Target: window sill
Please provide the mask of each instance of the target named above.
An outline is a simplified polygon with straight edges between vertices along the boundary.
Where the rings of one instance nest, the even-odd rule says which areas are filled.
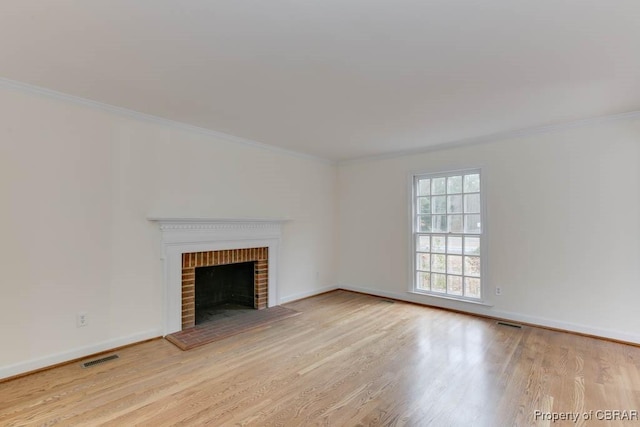
[[[457,298],[451,296],[432,293],[413,291],[408,291],[409,294],[417,295],[452,301],[465,303],[483,306],[490,307],[494,305],[487,301],[483,300],[476,300],[478,301],[473,300]]]

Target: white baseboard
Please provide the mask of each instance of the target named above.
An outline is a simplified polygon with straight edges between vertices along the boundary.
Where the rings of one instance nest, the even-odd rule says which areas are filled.
[[[523,323],[572,332],[639,345],[640,345],[640,335],[602,328],[567,322],[546,318],[499,310],[488,306],[449,300],[411,293],[394,292],[356,286],[341,284],[337,288],[383,297],[425,305],[448,309],[510,321]]]
[[[40,358],[33,359],[11,365],[0,367],[0,379],[7,378],[77,359],[123,346],[162,336],[162,332],[159,328],[158,330],[150,330],[131,335],[110,340],[99,343],[86,346]]]
[[[324,293],[339,289],[339,287],[335,285],[324,287],[322,288],[291,295],[286,296],[279,298],[279,304],[283,304],[297,300],[310,297]]]

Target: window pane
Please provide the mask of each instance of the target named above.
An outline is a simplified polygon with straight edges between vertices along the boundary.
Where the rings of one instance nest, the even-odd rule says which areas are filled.
[[[447,273],[452,274],[457,274],[462,275],[462,256],[454,255],[451,255],[447,256]]]
[[[453,233],[462,233],[463,231],[463,216],[461,215],[448,215],[448,219],[449,231]]]
[[[447,286],[446,275],[442,274],[432,274],[431,277],[431,290],[435,292],[442,292],[442,293],[446,292],[447,288]]]
[[[438,195],[447,193],[446,192],[446,179],[447,178],[444,177],[440,178],[436,178],[432,179],[432,184],[431,191],[433,195]]]
[[[417,255],[417,259],[416,263],[417,267],[418,270],[427,271],[431,270],[430,269],[430,254],[426,253],[418,253]]]
[[[475,192],[479,192],[480,190],[480,178],[479,174],[473,174],[469,175],[465,175],[464,178],[464,192],[466,193]]]
[[[441,253],[445,253],[446,249],[446,237],[444,236],[433,236],[432,239],[432,252]]]
[[[418,213],[421,214],[430,214],[431,212],[431,198],[429,197],[419,197],[418,200]]]
[[[442,272],[442,273],[446,272],[446,257],[445,255],[437,254],[432,254],[431,257],[431,271],[436,272]]]
[[[450,213],[462,213],[463,203],[462,196],[460,195],[455,195],[453,196],[448,196],[447,199],[447,212]]]
[[[480,213],[480,194],[470,194],[464,196],[464,213]]]
[[[432,231],[435,232],[445,233],[448,232],[447,223],[447,216],[445,215],[432,215]]]
[[[464,217],[465,227],[465,232],[468,233],[478,233],[478,235],[481,231],[481,228],[480,215],[475,214],[473,215],[465,215]]]
[[[481,283],[480,279],[474,278],[465,277],[464,281],[465,285],[464,292],[465,296],[475,298],[481,298]]]
[[[451,194],[454,193],[461,193],[462,191],[462,176],[452,176],[447,178],[447,193]]]
[[[417,282],[416,287],[419,289],[425,290],[429,290],[430,288],[430,274],[428,273],[422,272],[418,272],[417,275]]]
[[[430,251],[430,236],[418,236],[417,241],[417,248],[415,248],[419,251],[428,252]]]
[[[426,196],[430,195],[430,186],[431,184],[430,179],[422,179],[418,181],[418,188],[417,192],[418,196]]]
[[[432,212],[435,214],[442,214],[446,213],[446,210],[447,200],[446,196],[435,196],[433,197],[432,198]]]
[[[465,237],[464,242],[464,250],[465,254],[474,255],[480,255],[480,238],[478,237]]]
[[[447,240],[447,253],[454,254],[461,254],[462,252],[462,237],[454,236],[449,236]]]
[[[462,295],[462,277],[458,276],[448,276],[447,279],[447,293],[453,295]]]
[[[467,276],[471,276],[480,277],[480,257],[469,256],[465,256],[464,274]]]
[[[431,215],[423,215],[418,217],[418,231],[421,232],[431,232],[432,230],[432,220]]]

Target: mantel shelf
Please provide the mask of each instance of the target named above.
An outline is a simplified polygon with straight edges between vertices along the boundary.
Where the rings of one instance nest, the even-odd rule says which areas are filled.
[[[161,223],[282,223],[290,221],[289,219],[256,218],[217,218],[195,217],[160,217],[153,216],[146,218],[150,221]]]

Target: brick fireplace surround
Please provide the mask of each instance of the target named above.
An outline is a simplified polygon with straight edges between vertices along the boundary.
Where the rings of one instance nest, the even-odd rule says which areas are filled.
[[[182,297],[182,330],[195,326],[195,269],[199,267],[205,267],[247,262],[254,262],[254,308],[263,309],[267,307],[268,297],[268,247],[223,250],[187,253],[182,253],[182,279],[181,283]]]
[[[194,276],[196,267],[219,265],[245,261],[254,263],[254,290],[258,301],[254,300],[254,305],[258,308],[274,307],[279,305],[278,290],[278,268],[282,227],[286,220],[274,219],[228,219],[206,218],[150,217],[149,220],[157,224],[161,230],[164,284],[163,313],[163,335],[168,335],[193,326],[195,310]],[[183,295],[186,301],[183,305]]]

